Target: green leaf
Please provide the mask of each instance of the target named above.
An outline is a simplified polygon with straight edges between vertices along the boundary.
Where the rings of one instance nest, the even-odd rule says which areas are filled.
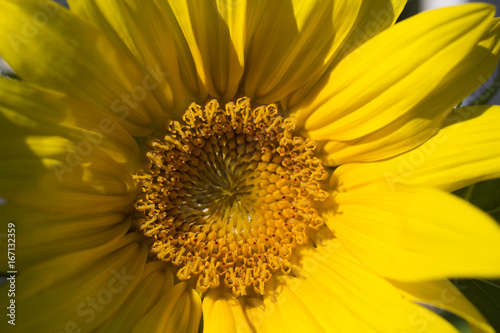
[[[479,310],[497,332],[500,332],[500,280],[477,280],[473,279],[465,280],[460,280],[456,279],[454,283],[462,292]]]
[[[455,279],[453,282],[462,292],[480,311],[494,328],[496,331],[500,332],[500,280]],[[453,193],[473,204],[487,213],[500,223],[500,178],[492,180],[481,182],[459,190]]]
[[[492,180],[484,181],[459,190],[453,193],[455,194],[471,203],[484,211],[494,218],[498,222],[500,223],[500,179],[494,179]]]

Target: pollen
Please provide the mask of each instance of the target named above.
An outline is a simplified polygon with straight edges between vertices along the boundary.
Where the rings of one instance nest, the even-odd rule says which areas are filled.
[[[315,207],[329,195],[319,186],[327,175],[320,159],[314,156],[316,145],[314,141],[293,135],[296,119],[279,116],[277,105],[273,104],[252,108],[248,98],[241,98],[222,107],[214,99],[203,107],[193,103],[185,113],[182,122],[172,121],[164,138],[150,138],[148,143],[151,149],[147,154],[150,169],[135,171],[134,176],[140,193],[135,204],[137,226],[151,241],[151,251],[157,259],[173,265],[179,280],[192,282],[200,293],[220,286],[231,290],[236,297],[252,293],[263,294],[266,283],[274,275],[288,274],[292,271],[291,256],[295,247],[309,242],[308,235],[324,223]]]

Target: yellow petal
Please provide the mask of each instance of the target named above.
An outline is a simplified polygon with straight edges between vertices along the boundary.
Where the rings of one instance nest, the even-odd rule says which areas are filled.
[[[334,198],[339,207],[335,213],[325,215],[327,224],[348,250],[367,266],[382,275],[394,279],[404,281],[417,281],[458,277],[498,277],[500,273],[500,253],[497,248],[500,238],[500,228],[497,223],[484,213],[466,202],[454,196],[435,189],[401,185],[390,187],[384,183],[376,183],[354,190],[340,193]]]
[[[485,49],[481,42],[485,39],[490,40],[492,33],[498,35],[496,24],[491,18],[493,11],[492,6],[472,4],[423,13],[402,22],[373,38],[341,61],[332,73],[326,86],[314,101],[298,111],[297,117],[304,125],[304,132],[315,140],[346,141],[347,146],[367,144],[377,141],[379,147],[385,136],[407,123],[407,126],[388,142],[400,151],[389,151],[393,155],[412,148],[433,134],[451,108],[475,89],[480,83],[473,79],[479,69],[481,75],[489,75],[496,65],[498,48],[495,42],[491,49]],[[419,141],[407,140],[403,147],[391,143],[420,133]],[[339,157],[335,160],[336,164],[346,162]],[[333,148],[326,153],[334,153]],[[376,156],[380,159],[389,156]],[[496,31],[491,32],[492,25]]]
[[[9,147],[12,138],[25,134],[32,133],[52,135],[60,134],[73,138],[78,141],[82,150],[89,146],[98,147],[104,151],[116,161],[123,164],[129,164],[131,169],[135,167],[134,163],[138,156],[138,146],[129,133],[111,116],[107,115],[106,111],[60,93],[34,86],[25,82],[21,82],[0,78],[0,130],[0,136],[2,143],[8,146],[1,149],[3,157],[7,157],[7,153],[16,153],[15,147]]]
[[[394,25],[406,5],[407,0],[375,0],[373,1],[362,1],[356,15],[350,15],[355,16],[356,20],[352,28],[347,12],[339,13],[342,17],[337,20],[347,22],[345,23],[338,22],[339,26],[338,30],[346,32],[340,33],[346,35],[345,39],[341,42],[341,49],[338,50],[334,63],[338,61],[349,54],[354,51],[370,39]],[[345,25],[345,28],[340,27]]]
[[[263,301],[259,299],[251,299],[246,302],[245,309],[250,324],[256,332],[321,332],[322,328],[315,317],[313,312],[305,306],[302,301],[286,283],[290,280],[299,280],[297,279],[288,277],[283,280],[276,281],[270,280],[266,286],[266,294]]]
[[[120,309],[100,327],[95,331],[104,333],[109,332],[125,332],[130,330],[136,323],[140,319],[150,310],[159,299],[162,294],[162,290],[166,287],[168,288],[172,287],[174,278],[172,272],[168,269],[164,263],[157,261],[146,263],[143,274],[136,289],[124,303]]]
[[[434,135],[443,122],[442,117],[447,114],[447,108],[435,113],[434,100],[430,100],[415,107],[414,112],[415,117],[410,120],[406,117],[402,117],[380,129],[361,138],[343,142],[333,141],[327,142],[322,151],[327,154],[328,162],[334,166],[345,162],[372,161],[394,156],[418,145]],[[500,33],[500,22],[496,18],[492,27],[463,62],[470,70],[459,78],[451,79],[452,84],[447,92],[442,92],[441,96],[455,96],[459,94],[466,95],[476,86],[486,81],[498,62],[498,56]],[[456,69],[456,74],[462,70]],[[445,100],[441,97],[440,101]]]
[[[167,290],[155,305],[134,327],[132,333],[152,332],[151,333],[176,332],[198,332],[198,330],[201,314],[201,299],[197,292],[195,291],[184,282],[180,282]]]
[[[27,289],[18,295],[21,300],[27,299],[34,296],[53,285],[70,279],[76,276],[86,267],[104,258],[109,254],[115,252],[128,244],[134,244],[141,247],[142,240],[140,235],[136,233],[131,233],[115,239],[108,239],[98,246],[80,251],[65,253],[61,253],[38,263],[32,266],[25,266],[24,271],[24,278],[19,281],[19,285]],[[37,281],[36,285],[31,285],[35,278]]]
[[[0,214],[15,225],[16,233],[18,234],[16,254],[18,263],[24,267],[30,267],[44,261],[52,259],[60,255],[98,247],[105,243],[112,242],[122,237],[129,231],[131,219],[121,213],[106,212],[102,213],[81,215],[72,213],[53,213],[11,204],[0,205]]]
[[[420,302],[432,305],[439,309],[444,309],[457,315],[465,319],[469,324],[475,333],[494,333],[495,331],[487,322],[485,318],[481,315],[472,303],[448,280],[436,281],[414,283],[392,282],[395,287],[402,291],[405,298],[411,301]]]
[[[89,248],[120,237],[126,233],[130,222],[122,213],[130,211],[130,205],[135,197],[134,183],[128,171],[104,151],[112,152],[112,156],[125,165],[136,156],[138,149],[132,138],[118,123],[114,123],[97,109],[59,94],[12,81],[10,85],[6,84],[7,80],[0,80],[1,89],[0,110],[2,121],[0,136],[0,189],[7,204],[0,206],[1,213],[15,223],[20,233],[20,243],[24,247],[19,250],[20,260],[28,264],[51,258],[55,255]],[[103,129],[110,130],[108,135],[98,129],[98,124],[104,119],[110,120]],[[48,232],[44,238],[39,236],[44,232]]]
[[[98,148],[93,148],[92,153],[87,156],[79,155],[79,142],[73,142],[60,137],[36,136],[30,136],[22,140],[15,140],[7,141],[9,150],[5,150],[9,156],[0,160],[0,178],[2,182],[2,196],[10,203],[52,211],[66,212],[71,210],[85,214],[101,212],[128,211],[129,206],[135,197],[134,185],[130,174],[107,155]]]
[[[261,331],[260,326],[270,332],[280,331],[303,332],[449,332],[457,332],[448,322],[426,309],[403,299],[400,290],[364,266],[345,249],[338,240],[329,240],[321,243],[317,248],[300,248],[300,256],[294,268],[294,277],[287,276],[279,278],[273,290],[268,293],[266,304],[260,304],[255,300],[247,301],[246,310],[253,323],[261,323],[255,325],[257,333]],[[301,320],[308,315],[313,320],[305,321]],[[278,317],[282,313],[289,313],[285,316]]]
[[[216,290],[207,293],[204,298],[203,303],[203,316],[204,320],[203,325],[203,332],[206,333],[231,332],[248,332],[248,333],[252,332],[246,318],[239,300],[236,297],[229,293],[221,290]]]
[[[411,184],[431,185],[448,191],[452,191],[480,181],[500,177],[500,106],[472,106],[454,110],[448,121],[455,124],[445,127],[442,131],[423,146],[419,148],[419,152],[425,153],[423,163],[415,165],[415,171],[403,182]],[[435,151],[431,150],[435,145]],[[407,158],[411,157],[405,154]],[[414,161],[414,155],[411,160]]]
[[[173,1],[158,1],[159,5],[166,11],[172,11],[188,44],[200,78],[208,90],[209,95],[224,101],[232,99],[236,95],[243,72],[243,51],[241,43],[235,45],[232,40],[233,33],[229,28],[241,28],[246,23],[245,16],[238,16],[236,21],[236,15],[244,15],[245,1],[232,5],[224,6],[224,3],[191,0]],[[255,11],[249,10],[249,15]],[[249,8],[258,7],[258,5]]]
[[[439,188],[449,192],[480,181],[500,177],[500,132],[499,128],[500,120],[500,106],[471,106],[454,110],[447,120],[449,125],[441,130],[438,134],[431,138],[427,142],[415,149],[389,160],[372,163],[347,164],[338,168],[334,175],[346,190],[361,186],[377,180],[387,181],[390,185],[400,183],[430,186]]]
[[[206,91],[197,78],[196,68],[188,46],[177,23],[171,11],[162,10],[154,1],[140,2],[132,0],[126,1],[69,1],[70,8],[73,12],[97,26],[109,37],[129,50],[141,64],[154,70],[160,68],[169,74],[162,80],[157,79],[160,86],[151,91],[159,101],[168,115],[180,116],[190,102],[195,101],[203,102],[206,97]]]
[[[111,41],[100,31],[90,24],[84,21],[63,7],[47,0],[28,0],[21,2],[13,0],[1,1],[0,10],[4,16],[0,24],[0,52],[5,59],[24,80],[45,87],[53,89],[103,107],[114,117],[118,116],[123,125],[135,136],[150,134],[154,127],[161,125],[162,109],[151,92],[157,86],[148,70],[140,67],[127,51]],[[167,74],[161,68],[162,78]]]
[[[274,1],[268,1],[258,27],[253,38],[249,43],[244,85],[245,94],[260,103],[269,103],[278,101],[294,90],[300,87],[317,73],[337,50],[339,45],[350,31],[354,22],[361,3],[357,1],[345,2],[315,0],[306,2],[293,0],[287,3]]]
[[[305,119],[304,128],[317,139],[330,139],[327,128],[333,125],[340,133],[335,133],[336,140],[351,140],[367,134],[394,120],[439,88],[439,81],[445,79],[448,75],[469,53],[491,26],[494,7],[482,4],[472,4],[441,9],[422,13],[400,23],[369,41],[339,63],[331,75],[331,80],[312,105],[303,110],[299,110],[298,119]],[[378,116],[369,122],[366,121],[367,115]],[[348,128],[356,125],[362,126],[354,132]],[[414,89],[408,89],[411,84]],[[431,85],[435,80],[440,80]],[[399,93],[404,90],[405,94]]]
[[[239,0],[235,1],[229,0],[216,0],[216,5],[219,14],[227,25],[232,44],[238,58],[238,63],[245,71],[248,66],[247,61],[250,44],[260,23],[267,4],[270,0]],[[240,75],[240,69],[235,63],[231,69]],[[242,73],[238,78],[238,85],[244,74]],[[228,93],[226,97],[231,96]]]
[[[370,1],[355,0],[357,1],[334,1],[334,6],[332,18],[333,31],[335,31],[334,40],[330,48],[331,55],[325,65],[308,82],[281,101],[282,106],[292,111],[299,109],[304,105],[307,105],[324,87],[328,75],[338,63],[343,58],[355,50],[367,41],[386,29],[392,26],[400,14],[406,4],[406,0],[378,1],[380,0]],[[319,33],[323,34],[326,32],[322,31]]]
[[[0,81],[0,116],[2,120],[0,135],[0,172],[2,195],[9,203],[34,207],[49,211],[70,211],[91,214],[97,212],[111,212],[116,209],[122,210],[129,205],[135,196],[133,180],[124,166],[130,169],[135,167],[138,151],[137,145],[130,136],[118,123],[114,122],[98,109],[60,94],[12,81],[9,86],[6,79]]]
[[[17,318],[29,318],[29,320],[16,320],[16,329],[22,332],[45,331],[59,332],[73,330],[91,331],[102,323],[115,312],[135,289],[138,283],[144,267],[147,255],[147,247],[138,234],[130,234],[111,246],[107,245],[82,253],[64,256],[53,261],[20,271],[16,279],[16,300],[20,306],[16,307]],[[7,294],[8,288],[6,283],[0,289],[3,293]],[[2,321],[0,328],[4,328],[6,321]]]

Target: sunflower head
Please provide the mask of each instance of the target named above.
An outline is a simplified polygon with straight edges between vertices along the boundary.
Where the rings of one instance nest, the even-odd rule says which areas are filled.
[[[111,0],[71,0],[69,10],[50,0],[0,0],[0,53],[23,81],[0,79],[0,213],[16,231],[14,275],[18,318],[16,328],[21,332],[47,331],[56,332],[256,332],[457,332],[450,323],[418,303],[432,304],[464,317],[476,332],[494,331],[469,301],[447,279],[451,277],[500,277],[500,228],[488,215],[448,193],[478,181],[500,177],[500,107],[494,106],[455,107],[495,70],[500,54],[500,23],[490,5],[473,4],[423,13],[393,25],[406,2],[397,0]],[[0,286],[0,295],[8,295],[11,284]],[[1,320],[0,331],[9,331],[11,323]]]
[[[201,292],[220,286],[230,288],[235,296],[245,295],[250,292],[263,295],[266,283],[273,274],[289,274],[292,268],[290,258],[294,247],[308,243],[308,233],[318,229],[324,222],[314,206],[329,195],[319,185],[327,177],[321,161],[314,156],[315,142],[293,135],[296,120],[278,115],[278,107],[274,104],[252,108],[248,98],[242,98],[221,108],[215,99],[203,108],[193,103],[184,115],[182,123],[173,121],[163,139],[151,138],[149,143],[152,149],[147,155],[150,169],[137,171],[134,176],[142,193],[135,205],[138,214],[137,227],[148,237],[153,239],[151,250],[158,259],[172,264],[180,280],[196,280],[196,289]]]

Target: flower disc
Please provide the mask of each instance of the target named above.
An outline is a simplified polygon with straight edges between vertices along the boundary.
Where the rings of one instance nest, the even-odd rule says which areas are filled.
[[[315,144],[312,140],[291,135],[295,125],[294,119],[278,116],[278,107],[273,104],[252,109],[248,98],[241,98],[236,103],[229,102],[223,110],[214,99],[203,108],[193,103],[183,117],[184,123],[173,121],[164,139],[151,139],[149,143],[152,149],[147,155],[150,162],[149,170],[136,172],[134,176],[142,191],[136,205],[138,226],[146,236],[155,239],[151,249],[158,259],[173,264],[177,269],[177,277],[181,280],[196,280],[196,288],[201,292],[222,285],[231,289],[236,296],[246,295],[249,287],[259,294],[263,294],[265,284],[273,274],[288,274],[292,267],[290,260],[293,248],[308,241],[308,229],[317,229],[324,223],[314,207],[314,202],[324,200],[328,194],[320,188],[319,182],[325,178],[326,173],[320,160],[313,155]]]

